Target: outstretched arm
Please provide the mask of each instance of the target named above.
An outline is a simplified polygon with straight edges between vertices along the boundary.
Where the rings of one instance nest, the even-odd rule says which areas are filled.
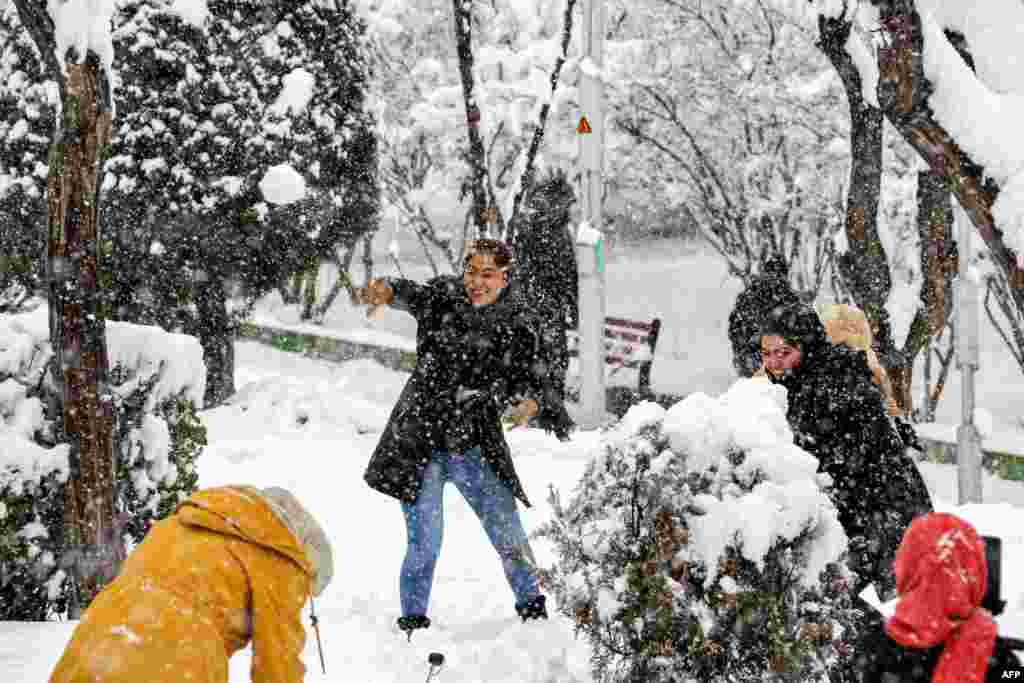
[[[378,278],[371,281],[366,287],[356,288],[352,294],[352,304],[368,306],[367,317],[372,317],[378,308],[385,305],[405,311],[418,318],[421,312],[427,305],[430,294],[430,286],[421,284],[411,280],[400,278]]]

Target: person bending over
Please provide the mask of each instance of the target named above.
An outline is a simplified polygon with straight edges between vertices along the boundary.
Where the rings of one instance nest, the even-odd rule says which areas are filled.
[[[306,635],[300,616],[304,602],[322,593],[334,574],[331,546],[320,524],[286,489],[227,486],[199,491],[180,504],[174,514],[154,524],[139,546],[129,555],[116,579],[102,590],[85,611],[51,677],[49,683],[181,683],[228,683],[230,656],[252,642],[252,683],[296,683],[304,679],[305,669],[301,657]]]

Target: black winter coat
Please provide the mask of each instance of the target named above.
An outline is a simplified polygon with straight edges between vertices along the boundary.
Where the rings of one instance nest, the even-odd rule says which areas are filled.
[[[424,471],[434,451],[461,452],[479,445],[483,460],[526,506],[530,505],[514,467],[500,420],[504,408],[528,396],[539,403],[539,422],[544,425],[568,420],[561,403],[548,385],[546,361],[539,343],[536,320],[501,297],[495,304],[476,308],[469,303],[460,278],[445,275],[422,284],[402,279],[389,280],[395,296],[391,306],[410,312],[417,320],[417,359],[412,375],[401,393],[364,474],[365,481],[376,490],[411,504],[419,495]]]
[[[777,334],[801,347],[801,364],[784,378],[771,380],[788,388],[788,418],[798,445],[819,459],[821,470],[834,480],[830,496],[836,506],[839,519],[850,540],[850,566],[859,578],[854,595],[873,582],[882,596],[891,596],[895,588],[893,561],[904,532],[914,518],[933,509],[925,483],[885,410],[882,394],[873,382],[864,353],[830,343],[816,313],[810,307],[799,305],[776,310],[770,314],[763,330],[766,334]]]
[[[863,683],[931,683],[934,671],[943,650],[942,645],[924,650],[904,647],[887,636],[884,630],[884,621],[879,613],[872,611],[866,626],[871,635],[861,641],[857,679]],[[989,660],[984,683],[994,683],[998,681],[1015,680],[1003,673],[1024,670],[1024,665],[1017,657],[1006,640],[997,637],[993,653]]]

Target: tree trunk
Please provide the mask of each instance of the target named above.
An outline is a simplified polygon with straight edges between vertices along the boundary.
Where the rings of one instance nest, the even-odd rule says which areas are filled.
[[[357,247],[354,243],[346,252],[344,258],[338,258],[336,253],[333,262],[338,270],[336,281],[321,304],[314,310],[314,318],[317,323],[322,322],[327,312],[331,307],[342,289],[346,289],[351,297],[354,291],[349,273],[350,267]],[[372,238],[362,240],[364,243],[372,241]],[[367,277],[367,283],[371,279]]]
[[[839,270],[856,303],[865,313],[871,326],[878,356],[887,370],[903,368],[908,362],[897,349],[885,307],[891,288],[891,279],[886,254],[878,233],[877,218],[882,172],[882,112],[863,100],[861,76],[845,47],[851,28],[850,22],[822,17],[819,21],[820,39],[819,46],[829,58],[843,82],[851,116],[851,166],[845,230],[849,248],[839,259]]]
[[[70,476],[65,491],[65,556],[62,563],[70,568],[75,586],[70,615],[75,618],[117,573],[126,553],[115,523],[113,447],[114,412],[108,382],[108,360],[105,332],[106,313],[100,283],[100,238],[97,217],[100,156],[107,154],[112,124],[109,87],[95,55],[90,53],[85,63],[66,65],[62,95],[63,115],[50,154],[48,184],[48,235],[47,272],[50,295],[50,335],[57,362],[53,366],[63,402],[63,439],[70,444]]]
[[[875,0],[890,45],[879,49],[878,59],[880,72],[878,91],[879,102],[884,114],[900,133],[936,171],[948,180],[950,189],[968,214],[984,240],[994,261],[1005,274],[1016,309],[1024,314],[1024,274],[1015,255],[1005,244],[1002,232],[993,219],[992,208],[1000,189],[994,180],[986,176],[985,169],[971,158],[939,124],[928,104],[933,87],[924,74],[922,57],[923,41],[920,18],[912,0]]]
[[[373,279],[373,267],[374,265],[372,247],[374,233],[370,233],[364,238],[363,243],[362,263],[364,268],[364,276],[367,283]],[[355,247],[352,248],[354,252]]]
[[[103,157],[108,153],[112,122],[110,85],[96,55],[90,52],[81,65],[73,49],[58,56],[54,25],[46,3],[14,0],[21,22],[34,40],[48,75],[58,83],[63,112],[50,151],[47,187],[48,233],[46,274],[49,293],[49,333],[54,356],[50,374],[60,393],[62,420],[57,423],[57,441],[69,443],[69,477],[65,490],[63,542],[65,550],[59,564],[69,570],[72,586],[68,615],[75,619],[119,570],[126,553],[115,519],[113,450],[114,414],[108,382],[108,360],[105,332],[106,309],[102,300],[98,219],[97,212]]]
[[[916,314],[903,347],[902,356],[907,360],[903,367],[888,370],[897,403],[908,415],[913,411],[912,385],[914,361],[922,350],[929,354],[930,340],[941,333],[948,321],[953,309],[952,280],[957,272],[956,246],[952,234],[953,215],[950,195],[945,176],[929,171],[918,173],[918,229],[921,247],[920,255],[923,278],[920,294],[921,305]],[[937,400],[937,396],[929,396],[931,401]]]
[[[220,405],[234,393],[234,341],[235,331],[227,309],[227,298],[222,281],[217,276],[211,276],[208,281],[196,289],[196,302],[199,324],[198,335],[203,351],[207,371],[206,390],[204,399],[206,409]]]
[[[299,275],[304,284],[303,304],[300,316],[300,321],[308,321],[313,319],[318,293],[320,260],[316,259],[312,264],[301,273]]]
[[[476,101],[474,92],[475,86],[473,71],[474,59],[471,40],[472,22],[471,0],[453,0],[454,16],[454,31],[467,119],[467,128],[469,140],[469,148],[465,156],[470,169],[470,177],[467,182],[472,199],[472,216],[479,236],[488,235],[488,224],[492,222],[492,211],[489,207],[486,188],[487,184],[487,171],[484,146],[479,127],[481,113]]]
[[[954,217],[951,197],[945,176],[931,171],[923,171],[918,174],[918,231],[922,246],[921,265],[924,281],[922,285],[921,300],[925,308],[928,334],[932,336],[939,334],[945,325],[953,308],[952,281],[958,271],[958,253],[952,230]]]

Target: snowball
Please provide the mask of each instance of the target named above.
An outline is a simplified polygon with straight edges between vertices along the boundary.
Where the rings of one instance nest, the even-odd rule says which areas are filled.
[[[307,107],[312,98],[316,82],[315,76],[303,68],[297,68],[284,76],[282,80],[283,90],[271,107],[271,111],[282,116],[290,112],[298,114],[304,111]]]
[[[303,199],[307,191],[306,183],[303,177],[291,166],[287,164],[281,164],[269,168],[258,185],[265,199],[271,204],[284,205]]]

